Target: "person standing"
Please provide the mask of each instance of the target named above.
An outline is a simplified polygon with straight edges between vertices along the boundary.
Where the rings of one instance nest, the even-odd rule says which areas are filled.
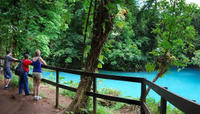
[[[42,72],[41,65],[44,64],[42,65],[47,65],[45,61],[40,56],[41,53],[40,50],[37,49],[35,52],[35,56],[32,61],[33,67],[33,75],[32,73],[33,77],[33,91],[34,99],[37,100],[41,99],[41,96],[39,96],[40,80],[42,79]]]
[[[29,65],[32,64],[32,61],[29,60],[29,55],[27,54],[24,55],[23,63],[24,75],[22,76],[20,76],[19,87],[19,94],[22,94],[23,87],[24,88],[25,94],[26,95],[30,95],[28,84],[28,79]]]
[[[12,76],[10,65],[12,60],[17,60],[17,59],[12,57],[12,52],[11,51],[7,51],[7,55],[5,56],[4,63],[4,89],[8,89],[9,84],[11,80]]]

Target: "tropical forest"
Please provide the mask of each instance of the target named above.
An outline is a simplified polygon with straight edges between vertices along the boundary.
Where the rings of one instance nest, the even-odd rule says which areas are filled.
[[[0,102],[0,113],[17,114],[117,114],[196,114],[200,114],[200,99],[199,95],[200,91],[200,3],[196,0],[110,0],[0,0]],[[35,99],[35,87],[37,87],[34,76],[35,70],[35,65],[34,60],[37,55],[42,65],[41,80],[39,87],[39,94],[37,99]],[[28,75],[23,74],[25,77],[29,75],[26,79],[22,76],[16,74],[16,67],[22,59],[23,68]],[[24,83],[25,95],[19,95],[20,83]],[[10,79],[10,84],[2,89],[6,79]],[[31,62],[30,65],[25,66],[25,59]],[[30,96],[26,94],[26,86],[30,91]],[[11,63],[10,73],[6,66]],[[5,78],[10,74],[12,78]],[[9,61],[8,56],[13,59]],[[6,105],[10,105],[9,109]],[[27,67],[29,71],[24,68]]]

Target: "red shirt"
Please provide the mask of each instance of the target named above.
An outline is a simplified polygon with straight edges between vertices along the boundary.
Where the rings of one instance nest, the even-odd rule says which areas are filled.
[[[32,61],[28,60],[29,59],[24,59],[23,62],[23,67],[26,72],[29,72],[29,65],[32,64]]]

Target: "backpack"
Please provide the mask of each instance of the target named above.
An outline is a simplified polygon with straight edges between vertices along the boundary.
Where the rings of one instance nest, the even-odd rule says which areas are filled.
[[[15,69],[15,74],[21,76],[25,75],[24,74],[23,61],[20,61],[20,62]]]

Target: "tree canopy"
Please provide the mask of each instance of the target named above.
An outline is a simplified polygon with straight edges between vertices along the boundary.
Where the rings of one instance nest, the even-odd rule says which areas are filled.
[[[148,62],[152,62],[157,58],[158,54],[164,53],[168,50],[171,56],[178,55],[177,59],[181,61],[178,63],[173,63],[183,66],[180,62],[185,61],[189,64],[193,65],[190,61],[193,56],[194,58],[193,49],[198,51],[200,47],[199,44],[199,9],[197,5],[190,5],[192,8],[186,8],[180,5],[173,11],[177,14],[172,14],[173,8],[174,7],[168,8],[168,2],[164,0],[158,2],[154,0],[150,0],[144,1],[143,5],[140,5],[138,0],[126,0],[122,2],[116,0],[116,5],[110,5],[117,8],[112,11],[117,11],[115,22],[112,30],[108,37],[108,39],[103,48],[99,61],[98,67],[109,70],[132,71],[136,71],[145,70],[145,66]],[[13,50],[15,56],[22,57],[22,54],[27,51],[32,55],[34,54],[34,50],[38,48],[42,51],[43,57],[48,60],[48,64],[70,68],[79,69],[81,68],[80,64],[84,46],[83,41],[83,36],[86,34],[86,39],[84,55],[84,62],[91,48],[90,45],[93,23],[93,14],[94,10],[92,9],[87,32],[85,33],[86,22],[90,1],[72,0],[42,0],[38,1],[20,0],[2,0],[0,6],[0,42],[3,49],[1,49],[1,56],[9,49]],[[170,42],[167,42],[168,38],[163,38],[169,35],[171,34]],[[173,51],[166,48],[170,47],[173,46]],[[190,41],[184,40],[190,36]],[[181,32],[180,28],[185,28],[185,30]],[[186,9],[183,13],[180,8]],[[160,42],[159,37],[165,40]],[[161,8],[161,2],[165,5]],[[186,18],[187,22],[181,20]],[[175,40],[173,39],[178,37],[179,39]],[[191,52],[186,51],[191,49]],[[186,4],[184,0],[181,1]],[[164,50],[162,46],[165,46]],[[184,55],[182,52],[184,49]],[[166,30],[163,29],[165,26]]]

